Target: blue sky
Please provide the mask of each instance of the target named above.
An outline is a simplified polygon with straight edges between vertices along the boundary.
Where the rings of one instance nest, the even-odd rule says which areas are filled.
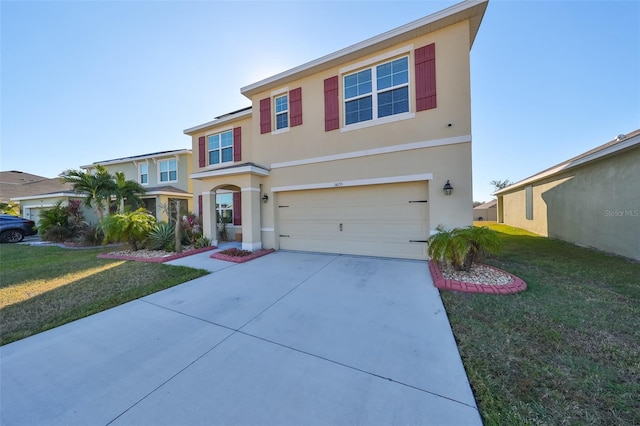
[[[1,135],[0,168],[54,177],[64,170],[98,161],[165,150],[190,148],[190,138],[181,131],[250,104],[239,88],[453,5],[457,1],[89,1],[1,1]],[[505,1],[491,0],[471,53],[474,201],[491,200],[491,180],[519,180],[640,127],[640,1]]]

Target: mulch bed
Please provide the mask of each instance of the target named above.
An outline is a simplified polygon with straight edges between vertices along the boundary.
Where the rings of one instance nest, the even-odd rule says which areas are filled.
[[[211,254],[210,258],[226,261],[237,263],[243,263],[256,258],[266,255],[275,251],[274,249],[264,249],[251,252],[243,250],[233,248],[231,249],[223,250],[223,251]]]
[[[180,253],[176,253],[170,254],[160,257],[144,257],[128,255],[116,254],[110,253],[100,254],[96,257],[101,258],[127,260],[154,263],[161,263],[208,251],[213,250],[217,248],[216,246],[210,246],[191,250]]]
[[[514,275],[500,269],[487,265],[482,265],[505,274],[512,276],[512,281],[508,284],[495,285],[471,283],[450,279],[445,279],[436,261],[429,260],[429,268],[435,285],[438,289],[454,291],[470,293],[499,294],[514,294],[526,290],[527,286],[523,280]]]

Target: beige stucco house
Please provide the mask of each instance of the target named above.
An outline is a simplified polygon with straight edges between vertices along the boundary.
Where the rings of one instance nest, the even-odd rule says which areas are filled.
[[[498,199],[498,222],[522,228],[543,236],[554,238],[640,260],[640,129],[619,137],[613,140],[496,192]]]
[[[176,201],[180,199],[180,211],[184,213],[194,211],[192,182],[189,176],[192,172],[192,151],[188,149],[180,149],[146,154],[96,162],[80,167],[90,173],[99,165],[104,166],[109,173],[123,172],[127,180],[133,180],[141,184],[146,190],[145,194],[141,197],[147,210],[154,214],[158,220],[168,221],[168,211],[174,218]]]
[[[240,92],[251,101],[251,106],[186,129],[183,133],[192,136],[194,196],[199,214],[203,217],[205,235],[217,240],[217,221],[226,221],[231,234],[248,250],[268,248],[422,259],[427,258],[425,241],[439,224],[450,227],[471,225],[472,219],[470,61],[469,54],[487,6],[487,0],[469,0],[356,44],[242,88]],[[443,189],[448,181],[453,188],[448,196]]]

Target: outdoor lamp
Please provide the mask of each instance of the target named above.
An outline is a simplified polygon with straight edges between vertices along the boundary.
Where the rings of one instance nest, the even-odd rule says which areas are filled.
[[[445,185],[444,184],[443,190],[446,196],[447,195],[451,195],[453,188],[448,179]]]

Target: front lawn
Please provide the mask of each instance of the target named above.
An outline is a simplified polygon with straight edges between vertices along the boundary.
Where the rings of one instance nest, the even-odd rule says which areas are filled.
[[[42,247],[12,244],[0,244],[0,345],[5,344],[98,312],[207,274],[204,270],[167,265],[97,258],[97,254],[111,251],[105,248],[95,249],[73,250],[51,246]]]
[[[538,236],[519,229],[503,225],[489,225],[499,233],[504,245],[503,253],[485,262],[517,275],[527,283],[528,291],[508,296],[441,292],[465,367],[485,423],[489,425],[546,425],[551,424],[640,425],[640,263]]]

